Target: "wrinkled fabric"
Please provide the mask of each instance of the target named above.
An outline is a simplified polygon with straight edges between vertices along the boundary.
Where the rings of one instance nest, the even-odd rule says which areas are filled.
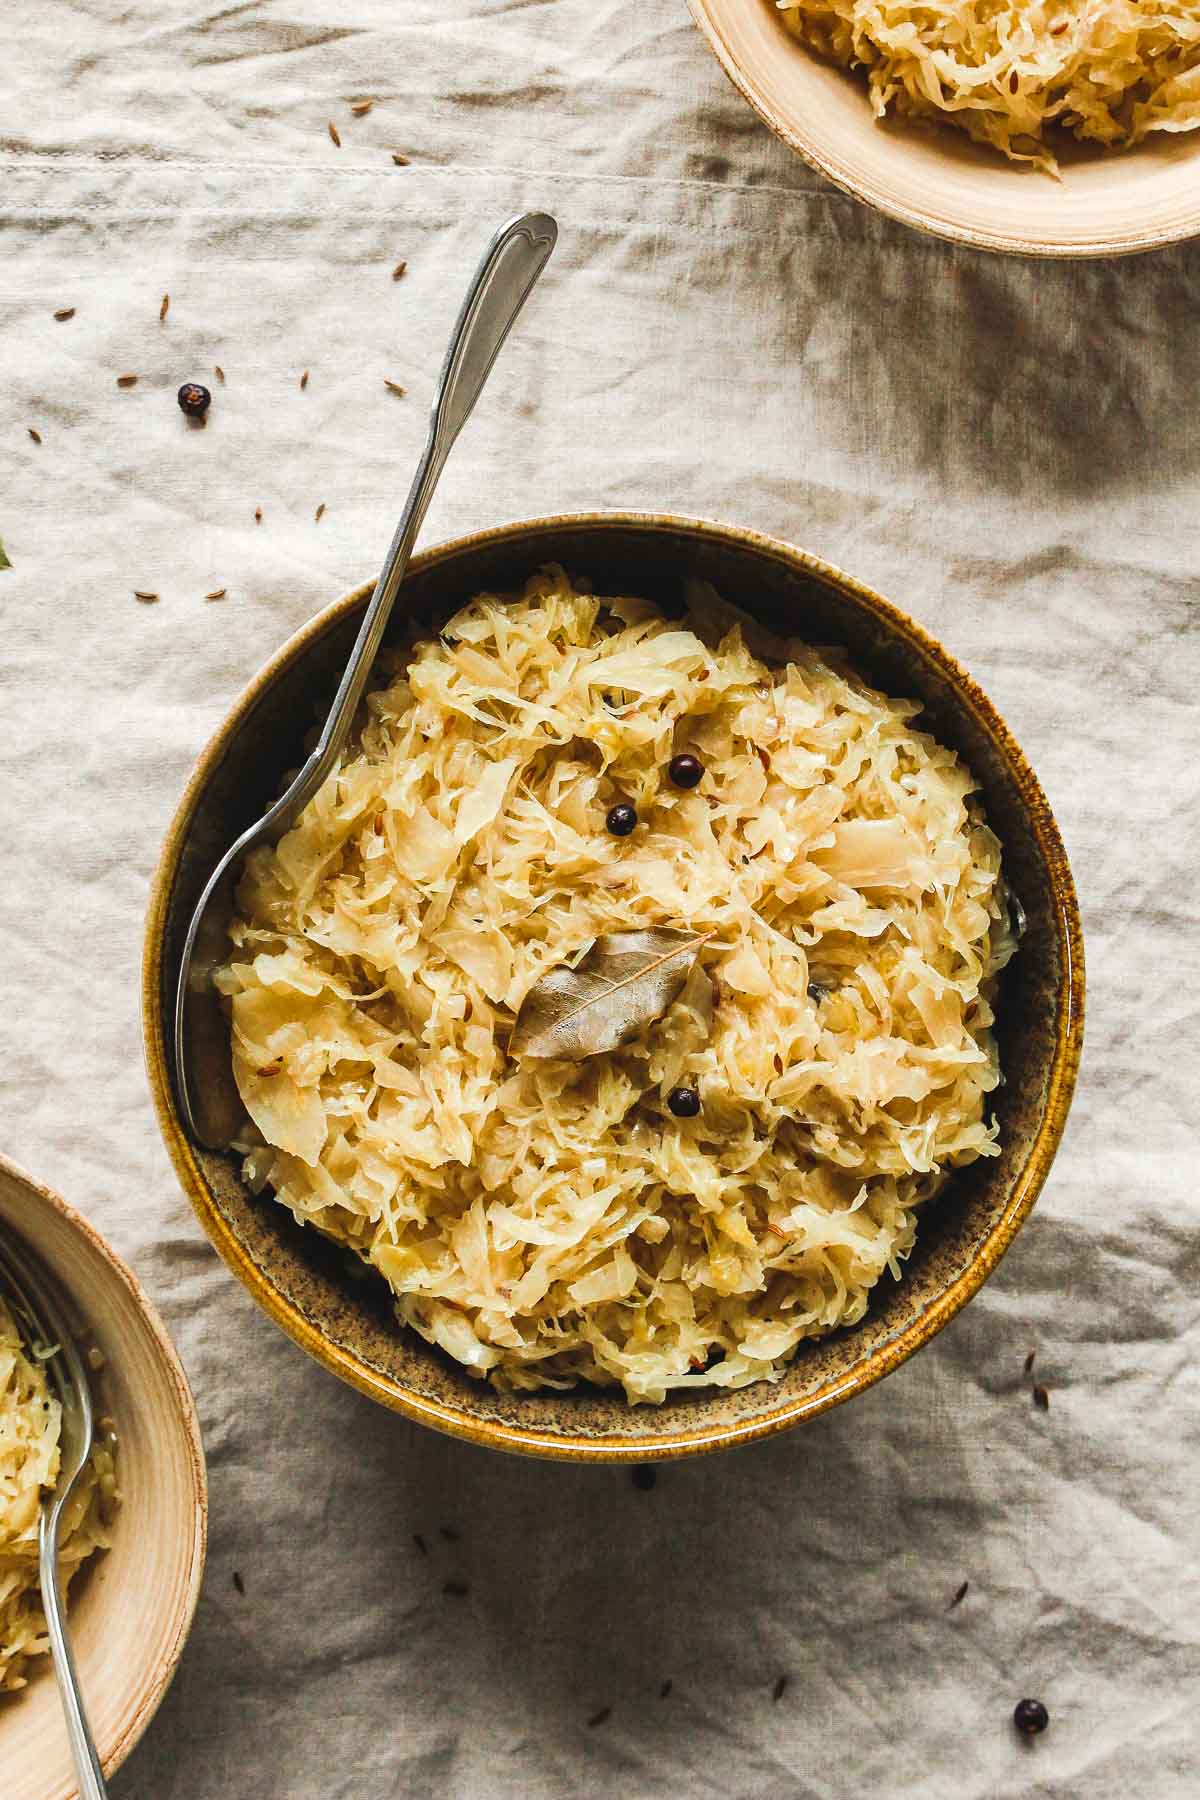
[[[1198,992],[1200,423],[1200,246],[1121,263],[1033,265],[960,251],[894,226],[831,189],[769,136],[726,82],[678,0],[352,0],[209,7],[191,0],[14,0],[5,13],[0,361],[5,453],[0,532],[13,568],[0,572],[0,976],[5,994],[0,1146],[86,1210],[143,1278],[174,1332],[197,1395],[210,1460],[212,1537],[206,1588],[177,1679],[145,1740],[113,1785],[114,1800],[383,1800],[585,1796],[1173,1800],[1196,1791],[1200,1642],[1195,1574]],[[558,216],[561,244],[448,465],[423,540],[523,515],[613,505],[704,513],[785,535],[878,586],[946,641],[995,699],[1045,780],[1081,885],[1090,963],[1088,1049],[1066,1142],[1035,1215],[979,1298],[926,1350],[859,1400],[763,1447],[665,1468],[647,1493],[628,1474],[509,1460],[420,1431],[340,1386],[267,1322],[210,1249],[177,1186],[151,1118],[138,1035],[138,960],[146,884],[193,758],[242,685],[292,629],[377,567],[410,477],[449,323],[490,228],[524,205]],[[1015,1739],[1010,1710],[1026,1694],[1046,1701],[1053,1723],[1032,1747]],[[215,391],[207,428],[188,427],[173,396],[191,378]],[[1051,1407],[1036,1410],[1021,1365],[1032,1347]]]

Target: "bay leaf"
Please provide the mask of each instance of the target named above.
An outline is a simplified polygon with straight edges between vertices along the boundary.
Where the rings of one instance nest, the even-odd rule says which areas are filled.
[[[578,1060],[617,1048],[666,1011],[680,992],[707,936],[686,930],[662,927],[601,935],[577,966],[561,965],[545,973],[528,991],[517,1015],[510,1042],[512,1056]]]

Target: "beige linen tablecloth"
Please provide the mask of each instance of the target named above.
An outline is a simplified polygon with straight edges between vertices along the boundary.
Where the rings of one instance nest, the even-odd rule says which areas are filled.
[[[197,1392],[211,1474],[212,1540],[206,1588],[179,1675],[147,1738],[114,1784],[115,1800],[510,1800],[589,1795],[1180,1800],[1197,1792],[1197,1176],[1200,565],[1200,246],[1119,264],[1038,267],[957,251],[894,226],[833,191],[770,138],[723,80],[678,0],[277,0],[216,7],[190,0],[8,0],[0,130],[0,375],[5,453],[0,529],[13,568],[0,574],[0,963],[4,1017],[0,1145],[88,1212],[136,1269],[167,1317]],[[145,893],[162,833],[194,757],[242,685],[292,628],[377,567],[410,476],[447,328],[488,231],[514,209],[538,205],[560,219],[561,246],[449,465],[424,540],[538,511],[628,506],[706,513],[779,533],[874,582],[961,654],[1013,725],[1056,806],[1083,895],[1091,979],[1088,1053],[1067,1141],[1036,1214],[992,1283],[935,1344],[862,1399],[762,1448],[665,1469],[647,1494],[622,1469],[600,1472],[504,1459],[417,1430],[341,1387],[269,1325],[211,1252],[176,1185],[150,1114],[138,1035],[138,954]],[[1045,1699],[1053,1725],[1032,1748],[1015,1739],[1010,1709],[1025,1694]],[[173,397],[188,377],[215,389],[209,426],[189,430]],[[1052,1404],[1036,1411],[1021,1366],[1032,1346]]]

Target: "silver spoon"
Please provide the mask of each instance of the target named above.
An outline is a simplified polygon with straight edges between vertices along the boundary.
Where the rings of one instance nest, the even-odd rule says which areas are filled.
[[[555,246],[557,223],[545,213],[528,213],[513,220],[496,232],[473,278],[451,336],[435,395],[426,445],[386,559],[315,751],[279,800],[229,848],[210,876],[190,921],[181,956],[174,999],[173,1042],[176,1089],[185,1126],[194,1139],[210,1149],[227,1148],[244,1115],[232,1079],[227,1032],[211,982],[211,971],[226,955],[226,927],[232,914],[233,867],[256,845],[278,842],[331,773],[347,737],[379,648],[421,524],[452,445],[474,407],[503,342]]]
[[[94,1423],[89,1380],[69,1323],[32,1260],[7,1235],[0,1240],[0,1292],[7,1294],[18,1330],[31,1350],[57,1345],[56,1353],[45,1358],[44,1367],[61,1409],[60,1464],[55,1490],[43,1500],[39,1520],[39,1583],[51,1650],[79,1785],[80,1800],[105,1800],[106,1790],[100,1763],[88,1724],[65,1624],[65,1604],[58,1573],[59,1528],[66,1504],[89,1459],[93,1445]]]

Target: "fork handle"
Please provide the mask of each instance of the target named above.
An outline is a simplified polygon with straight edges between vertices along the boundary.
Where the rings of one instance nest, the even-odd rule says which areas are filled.
[[[106,1800],[107,1792],[98,1756],[85,1713],[76,1669],[64,1623],[64,1600],[59,1578],[57,1513],[43,1505],[39,1525],[39,1567],[41,1594],[56,1675],[79,1786],[79,1800]]]

